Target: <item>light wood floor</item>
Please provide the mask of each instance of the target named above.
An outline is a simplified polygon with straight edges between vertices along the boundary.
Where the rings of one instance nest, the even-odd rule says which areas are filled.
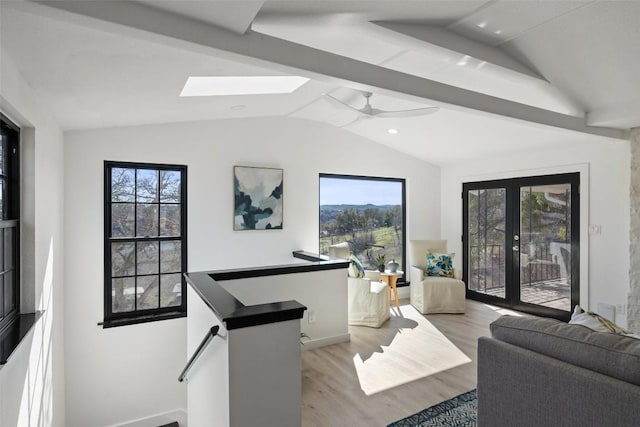
[[[351,342],[339,344],[302,352],[302,419],[304,427],[311,426],[383,426],[476,387],[477,338],[489,334],[489,324],[501,315],[513,312],[473,301],[467,300],[466,315],[445,314],[425,315],[426,322],[417,323],[393,314],[393,308],[391,319],[380,329],[350,326]],[[377,353],[386,352],[410,372],[416,362],[411,357],[419,351],[450,351],[453,346],[466,355],[471,362],[367,396],[360,386],[353,358],[367,360]],[[394,347],[394,343],[399,342],[396,336],[416,327],[428,328],[432,333],[423,334],[408,346]],[[400,300],[404,311],[411,309],[408,300]],[[388,381],[384,372],[380,372],[380,382]]]

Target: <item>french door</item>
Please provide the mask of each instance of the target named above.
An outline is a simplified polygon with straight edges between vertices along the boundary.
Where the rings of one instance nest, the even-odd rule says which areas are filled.
[[[534,314],[568,320],[573,306],[579,302],[579,173],[570,173],[468,183],[463,183],[463,275],[469,298]]]

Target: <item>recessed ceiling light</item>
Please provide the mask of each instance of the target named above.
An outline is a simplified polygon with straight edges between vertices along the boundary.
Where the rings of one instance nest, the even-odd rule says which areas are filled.
[[[397,129],[391,128],[387,130],[388,133],[394,135],[399,133],[399,131]]]
[[[232,110],[237,110],[235,111],[244,110],[246,107],[246,105],[234,105],[229,108]]]
[[[187,80],[180,96],[205,96],[238,95],[275,94],[291,93],[307,82],[309,79],[297,76],[228,76],[222,77],[218,76],[198,77],[191,76]]]
[[[494,33],[497,35],[498,35],[502,34],[502,30],[498,29],[500,30],[496,30]]]
[[[487,22],[485,21],[483,21],[479,23],[476,25],[480,28],[485,28],[487,26]]]

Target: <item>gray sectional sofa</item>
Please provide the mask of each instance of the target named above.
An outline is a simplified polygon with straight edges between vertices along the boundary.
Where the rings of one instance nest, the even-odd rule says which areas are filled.
[[[481,337],[478,344],[478,427],[539,427],[543,426],[608,427],[640,427],[640,340],[610,333],[597,332],[580,325],[573,325],[552,319],[525,317],[503,316],[491,324],[492,337]]]

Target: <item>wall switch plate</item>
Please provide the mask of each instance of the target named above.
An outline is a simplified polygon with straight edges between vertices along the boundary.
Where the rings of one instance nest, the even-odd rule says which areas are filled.
[[[590,224],[589,227],[589,235],[597,235],[601,234],[601,225],[599,224]]]
[[[315,310],[309,310],[308,315],[308,323],[310,323],[311,324],[316,322],[316,314]]]

